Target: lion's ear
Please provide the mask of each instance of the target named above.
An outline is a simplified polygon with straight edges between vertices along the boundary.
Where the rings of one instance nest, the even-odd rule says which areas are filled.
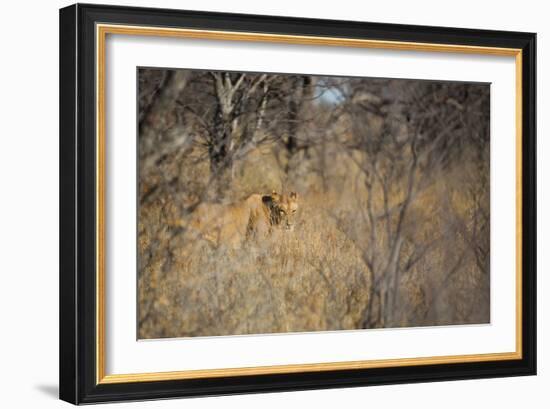
[[[271,198],[275,201],[279,201],[280,200],[280,196],[274,189],[271,194]]]
[[[290,193],[290,198],[293,199],[297,199],[297,193],[294,191]]]

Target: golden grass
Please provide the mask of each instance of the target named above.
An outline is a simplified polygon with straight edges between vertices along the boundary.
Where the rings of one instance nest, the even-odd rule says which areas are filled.
[[[249,241],[241,248],[214,247],[206,240],[189,240],[185,233],[187,220],[180,212],[177,200],[162,196],[140,208],[139,237],[139,338],[229,335],[357,329],[364,327],[364,313],[369,300],[369,274],[363,256],[369,245],[368,224],[361,209],[366,196],[351,181],[357,177],[357,172],[340,170],[349,180],[337,183],[327,192],[311,189],[302,194],[296,227],[293,232],[278,231],[260,242]],[[488,277],[476,267],[472,257],[467,256],[467,238],[458,230],[445,233],[450,220],[461,220],[469,230],[468,212],[472,203],[465,188],[465,168],[447,172],[445,179],[436,179],[419,194],[410,209],[405,229],[407,240],[402,253],[402,264],[415,245],[438,239],[432,250],[409,271],[400,277],[396,320],[387,326],[413,326],[489,322]],[[236,183],[242,192],[264,183],[265,179],[252,180],[250,169]],[[462,263],[459,272],[442,288],[449,268],[458,261]],[[395,187],[393,200],[400,201],[399,187]],[[378,208],[382,205],[378,194],[375,203]],[[375,243],[380,249],[384,243]]]

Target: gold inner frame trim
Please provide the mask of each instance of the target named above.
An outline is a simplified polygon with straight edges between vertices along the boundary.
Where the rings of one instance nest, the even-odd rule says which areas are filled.
[[[311,36],[173,28],[106,24],[96,24],[96,153],[96,206],[97,210],[96,241],[96,383],[101,384],[211,378],[221,377],[343,370],[457,363],[517,360],[522,358],[522,157],[522,49],[444,44],[424,43]],[[478,54],[515,57],[516,75],[516,258],[516,347],[512,352],[373,360],[332,362],[267,366],[229,368],[164,372],[120,374],[105,374],[105,210],[104,206],[105,192],[105,46],[107,34],[171,37],[175,38],[275,43],[302,45],[331,46],[409,51]]]

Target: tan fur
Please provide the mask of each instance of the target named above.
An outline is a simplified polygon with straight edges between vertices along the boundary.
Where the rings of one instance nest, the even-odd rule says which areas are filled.
[[[298,197],[294,191],[289,195],[273,192],[269,195],[253,194],[244,200],[236,203],[226,205],[211,203],[201,203],[193,213],[190,225],[192,231],[196,232],[201,237],[216,245],[222,244],[233,247],[238,247],[247,239],[253,238],[260,239],[265,237],[275,228],[280,228],[292,230],[294,216],[298,208]]]

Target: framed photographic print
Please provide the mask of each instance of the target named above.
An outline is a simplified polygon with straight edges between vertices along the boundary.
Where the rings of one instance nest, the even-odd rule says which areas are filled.
[[[75,4],[60,10],[60,398],[74,404],[239,393],[282,391],[536,374],[535,34],[525,33]]]

